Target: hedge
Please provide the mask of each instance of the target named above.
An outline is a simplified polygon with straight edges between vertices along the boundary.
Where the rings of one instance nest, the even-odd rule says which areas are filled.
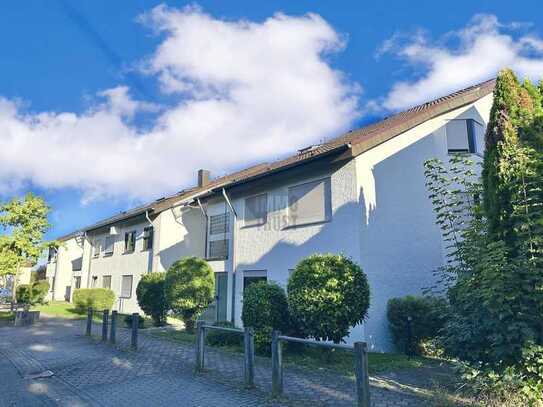
[[[76,312],[81,313],[85,313],[89,307],[98,310],[111,309],[115,300],[115,294],[111,289],[99,288],[93,288],[89,289],[75,289],[73,296],[73,300]]]

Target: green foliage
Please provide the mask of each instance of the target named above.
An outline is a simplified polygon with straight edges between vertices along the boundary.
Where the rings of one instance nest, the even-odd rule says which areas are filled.
[[[448,263],[438,271],[444,285],[451,309],[443,329],[442,342],[447,353],[468,362],[469,366],[464,377],[477,392],[511,404],[510,395],[517,393],[522,399],[518,405],[535,405],[542,402],[543,342],[543,204],[543,86],[536,87],[527,80],[521,85],[512,72],[505,69],[498,77],[494,95],[494,102],[486,135],[486,148],[481,181],[473,178],[473,165],[463,157],[453,157],[447,165],[435,159],[425,163],[428,189],[435,209],[437,220],[447,244]],[[476,200],[463,207],[457,202],[465,196],[481,195],[482,205]]]
[[[95,309],[93,310],[101,311],[105,309],[111,310],[112,307],[115,300],[115,294],[111,289],[99,288],[92,288],[88,289],[76,289],[73,294],[73,300],[76,312],[81,314],[86,313],[89,307]]]
[[[245,290],[244,295],[242,313],[242,319],[244,326],[251,327],[255,329],[255,348],[259,353],[268,354],[271,350],[271,334],[272,330],[278,330],[284,333],[288,333],[290,326],[290,319],[287,300],[284,290],[276,284],[262,281],[249,285]]]
[[[133,318],[131,314],[127,314],[123,316],[124,323],[127,328],[131,328],[132,326],[132,322]],[[145,319],[140,315],[138,315],[138,329],[144,329],[145,327]]]
[[[18,303],[27,304],[31,304],[31,288],[29,284],[22,284],[17,286],[16,291],[16,298]]]
[[[206,340],[208,345],[215,346],[241,346],[243,343],[243,335],[239,333],[220,331],[211,329],[206,331]],[[228,321],[220,321],[213,324],[215,326],[230,328],[235,328],[234,324]]]
[[[193,332],[196,319],[205,308],[213,301],[215,280],[213,271],[209,265],[205,260],[195,257],[186,257],[175,262],[167,271],[164,284],[166,296],[169,307],[175,314],[180,315],[185,324],[185,329],[189,332]]]
[[[43,199],[30,193],[22,199],[16,198],[4,204],[0,204],[0,225],[7,233],[0,237],[0,273],[16,275],[23,262],[29,260],[36,261],[48,244],[43,243],[43,235],[50,226],[47,220],[47,216],[50,210]]]
[[[156,326],[161,326],[165,324],[168,309],[168,305],[165,294],[164,285],[166,273],[161,273],[156,272],[152,273],[148,273],[143,275],[136,289],[136,294],[139,306],[143,311],[153,319],[153,324]]]
[[[484,405],[491,405],[532,406],[541,406],[543,390],[543,346],[528,343],[521,351],[521,358],[516,365],[512,366],[499,365],[494,367],[486,365],[473,366],[466,364],[461,365],[459,370],[464,381],[467,392],[475,397]]]
[[[369,307],[370,295],[369,287],[366,276],[357,264],[342,255],[322,254],[315,254],[304,259],[298,264],[289,279],[287,288],[289,308],[295,325],[305,336],[309,336],[319,340],[331,340],[338,344],[348,334],[351,327],[363,321],[367,315],[367,311]]]
[[[49,290],[49,283],[46,279],[28,284],[19,285],[16,289],[16,298],[18,303],[28,304],[32,305],[39,304],[43,304],[46,296]]]
[[[431,297],[424,297],[407,296],[400,298],[394,298],[389,300],[387,307],[387,315],[390,329],[394,343],[400,351],[406,351],[407,354],[421,354],[424,341],[436,338],[443,327],[447,317],[447,304],[445,300],[441,298]]]

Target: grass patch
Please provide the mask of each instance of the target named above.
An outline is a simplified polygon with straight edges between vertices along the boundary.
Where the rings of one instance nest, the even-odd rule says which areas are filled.
[[[7,322],[14,321],[15,317],[15,313],[10,311],[0,311],[0,322]]]
[[[81,319],[86,317],[86,314],[81,314],[77,313],[75,309],[74,304],[62,301],[53,301],[46,304],[33,306],[31,310],[41,311],[39,312],[51,316],[72,319]]]
[[[286,365],[291,365],[300,366],[312,369],[330,369],[349,377],[354,377],[354,359],[353,352],[337,349],[333,351],[329,351],[326,349],[309,346],[289,344],[283,347],[283,360]],[[386,353],[368,353],[368,367],[371,374],[395,370],[414,368],[420,368],[426,366],[439,364],[437,360],[418,356],[410,357],[402,354]],[[186,344],[194,344],[196,339],[195,334],[188,333],[183,330],[153,332],[154,336],[175,342]],[[242,353],[244,348],[241,346],[217,346],[223,351]]]

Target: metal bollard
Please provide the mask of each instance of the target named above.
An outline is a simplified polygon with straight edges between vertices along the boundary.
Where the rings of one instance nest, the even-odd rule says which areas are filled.
[[[102,328],[102,341],[105,342],[107,341],[108,331],[108,330],[109,310],[105,309],[104,311],[103,309]]]
[[[196,348],[196,365],[195,369],[197,373],[204,369],[204,356],[205,338],[205,334],[204,321],[197,321],[196,327],[197,325]]]
[[[88,308],[86,327],[86,336],[91,336],[92,325],[93,311],[91,307]]]
[[[137,350],[138,344],[137,345],[137,340],[139,321],[139,314],[137,313],[133,313],[132,316],[132,329],[131,342],[131,346],[133,350]]]
[[[367,344],[364,342],[354,342],[355,364],[355,369],[357,393],[357,407],[369,407],[370,403],[369,382],[368,365]]]
[[[118,312],[116,311],[112,311],[111,317],[110,332],[110,342],[111,344],[115,344],[116,340],[116,332],[117,316]]]
[[[272,396],[275,397],[281,395],[283,391],[283,381],[282,360],[282,356],[281,343],[279,337],[281,332],[273,330],[272,335]]]
[[[253,328],[246,327],[244,330],[244,366],[245,386],[249,388],[254,387],[254,366],[255,362],[254,343],[254,332]]]

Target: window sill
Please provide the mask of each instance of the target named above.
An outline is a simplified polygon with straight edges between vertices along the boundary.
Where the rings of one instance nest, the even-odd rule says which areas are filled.
[[[248,225],[244,225],[239,228],[241,229],[246,229],[258,227],[266,225],[267,222],[260,222],[262,223]]]
[[[102,256],[105,257],[109,257],[113,256],[114,253],[106,253]]]
[[[206,261],[224,261],[228,260],[228,257],[223,257],[225,258],[206,258]]]
[[[286,230],[300,228],[308,226],[316,226],[321,225],[332,222],[332,219],[327,219],[327,220],[311,222],[296,224],[284,226],[281,230]]]

